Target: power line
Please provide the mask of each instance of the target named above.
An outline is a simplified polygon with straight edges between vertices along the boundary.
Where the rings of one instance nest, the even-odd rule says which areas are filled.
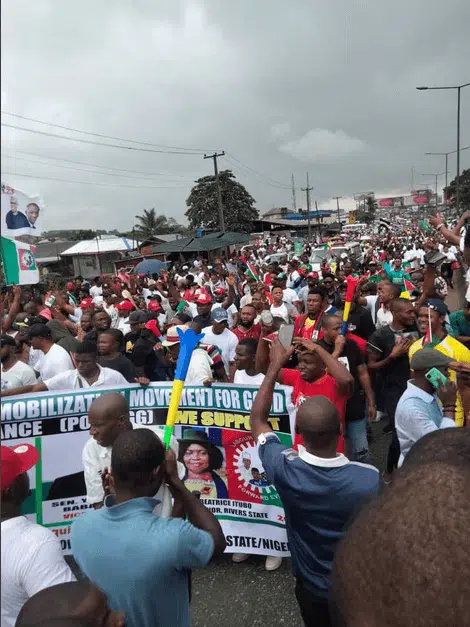
[[[124,146],[116,144],[111,144],[71,137],[37,130],[38,129],[30,129],[1,122],[1,126],[14,129],[37,134],[44,136],[59,138],[80,143],[121,149],[131,151],[166,154],[185,155],[198,155],[203,153],[198,152],[178,151],[174,151],[136,147],[132,146]]]
[[[265,174],[264,174],[245,164],[232,155],[226,152],[225,158],[234,166],[233,162],[244,168],[251,173],[261,178],[265,178],[271,185],[271,186],[280,188],[285,189],[291,189],[291,186],[280,182],[272,178]]]
[[[111,183],[100,183],[87,181],[67,180],[39,175],[24,174],[16,172],[2,171],[2,174],[13,176],[16,176],[41,180],[46,180],[74,184],[81,184],[95,186],[102,186],[120,188],[143,189],[183,189],[187,187],[186,185],[164,186],[144,186],[122,185]]]
[[[180,178],[183,178],[183,175],[176,174],[170,173],[153,173],[113,167],[90,163],[77,161],[60,157],[50,157],[45,155],[22,150],[15,148],[15,152],[28,155],[51,160],[56,161],[60,161],[97,168],[99,168],[122,172],[147,175],[154,176],[172,176]]]
[[[104,172],[89,170],[82,168],[77,168],[73,166],[64,165],[55,163],[53,164],[38,160],[33,160],[7,155],[2,155],[2,159],[3,158],[13,159],[28,163],[45,165],[49,167],[56,167],[95,174],[105,176],[109,176],[123,178],[143,180],[156,180],[149,177],[130,176],[122,174],[117,174],[108,172]],[[188,178],[186,181],[170,181],[176,183],[191,182]]]
[[[136,140],[128,139],[85,131],[71,127],[56,124],[17,114],[1,111],[2,115],[8,115],[16,118],[25,120],[48,126],[79,133],[102,138],[103,139],[109,139],[117,141],[122,141],[151,147],[168,149],[169,150],[176,150],[200,153],[207,152],[207,150],[192,148],[188,148],[171,146],[155,144]]]

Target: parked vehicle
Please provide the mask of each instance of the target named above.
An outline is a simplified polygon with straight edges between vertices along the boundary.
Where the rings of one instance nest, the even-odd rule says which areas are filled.
[[[319,272],[324,259],[330,259],[333,257],[340,259],[344,252],[351,261],[359,261],[361,256],[361,248],[359,243],[355,242],[351,242],[343,245],[326,248],[323,246],[314,248],[311,253],[310,262],[313,271]]]

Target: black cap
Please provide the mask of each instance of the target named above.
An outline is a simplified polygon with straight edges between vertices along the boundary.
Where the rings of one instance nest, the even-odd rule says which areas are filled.
[[[5,346],[11,346],[16,347],[16,344],[15,339],[11,336],[6,334],[2,334],[4,335],[1,335],[1,341],[0,339],[1,344],[0,344],[2,348]]]

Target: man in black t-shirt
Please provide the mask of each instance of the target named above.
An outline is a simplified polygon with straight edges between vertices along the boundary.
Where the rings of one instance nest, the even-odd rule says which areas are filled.
[[[346,339],[340,335],[342,320],[337,314],[324,316],[322,323],[324,338],[318,342],[324,349],[338,359],[349,371],[354,379],[355,384],[353,394],[347,402],[345,414],[346,430],[345,435],[348,456],[354,461],[359,461],[365,463],[371,463],[368,447],[367,430],[367,416],[371,422],[375,419],[376,413],[375,403],[370,379],[366,365],[357,344],[353,341]],[[366,414],[366,401],[367,403],[367,415]]]
[[[135,366],[127,357],[123,355],[121,351],[123,347],[123,335],[121,331],[117,329],[109,329],[100,333],[97,341],[98,353],[99,357],[97,361],[101,366],[113,369],[119,372],[130,382],[134,382],[137,376]]]
[[[366,340],[375,332],[375,327],[370,312],[364,307],[352,301],[348,321],[348,331]],[[341,303],[341,309],[344,309],[347,288],[347,284],[343,283],[338,287]]]
[[[390,308],[393,318],[391,324],[377,330],[369,340],[368,367],[371,372],[380,372],[383,382],[383,398],[384,408],[389,417],[392,436],[392,442],[389,449],[387,464],[387,470],[383,477],[386,482],[391,480],[391,474],[397,465],[400,452],[398,440],[395,428],[395,411],[399,400],[406,388],[410,375],[408,352],[411,345],[419,336],[417,327],[414,307],[410,300],[398,298],[390,302]]]
[[[155,346],[159,341],[153,332],[145,327],[146,323],[153,318],[149,312],[139,310],[131,313],[129,317],[131,331],[125,335],[124,342],[125,354],[135,366],[138,377],[145,377],[152,381],[164,381],[168,379],[168,368],[163,365],[158,356],[155,350]]]

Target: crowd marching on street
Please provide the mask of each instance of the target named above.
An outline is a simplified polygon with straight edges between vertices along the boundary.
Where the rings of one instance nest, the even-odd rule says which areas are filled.
[[[194,257],[168,266],[153,276],[129,273],[47,282],[45,286],[4,287],[1,294],[1,401],[90,388],[140,386],[176,380],[183,333],[192,330],[203,335],[190,357],[185,385],[256,387],[249,423],[261,466],[253,467],[244,455],[243,481],[257,488],[275,486],[284,510],[296,599],[305,626],[363,627],[464,625],[470,622],[470,554],[467,537],[470,514],[470,326],[470,215],[467,211],[452,227],[438,216],[429,218],[427,230],[412,222],[384,231],[363,230],[357,255],[349,254],[347,244],[358,241],[357,233],[315,243],[303,240],[301,250],[287,237],[273,235],[215,258]],[[88,411],[89,433],[82,455],[88,509],[72,522],[71,552],[83,578],[77,581],[53,532],[21,515],[30,489],[28,474],[40,461],[40,451],[30,443],[1,448],[1,627],[97,625],[140,627],[190,627],[193,569],[204,567],[229,544],[217,517],[205,503],[206,498],[229,498],[220,473],[222,455],[202,431],[189,430],[165,452],[160,430],[134,424],[125,395],[112,390],[94,399]],[[287,385],[296,413],[292,445],[275,435],[269,416],[275,390]],[[385,467],[379,469],[371,449],[371,423],[380,422],[389,446]],[[270,553],[263,558],[267,576],[282,565],[283,556]],[[251,555],[230,550],[234,570]],[[312,252],[324,250],[315,264]],[[260,599],[258,609],[261,619],[265,600]],[[201,475],[208,490],[201,492]]]

